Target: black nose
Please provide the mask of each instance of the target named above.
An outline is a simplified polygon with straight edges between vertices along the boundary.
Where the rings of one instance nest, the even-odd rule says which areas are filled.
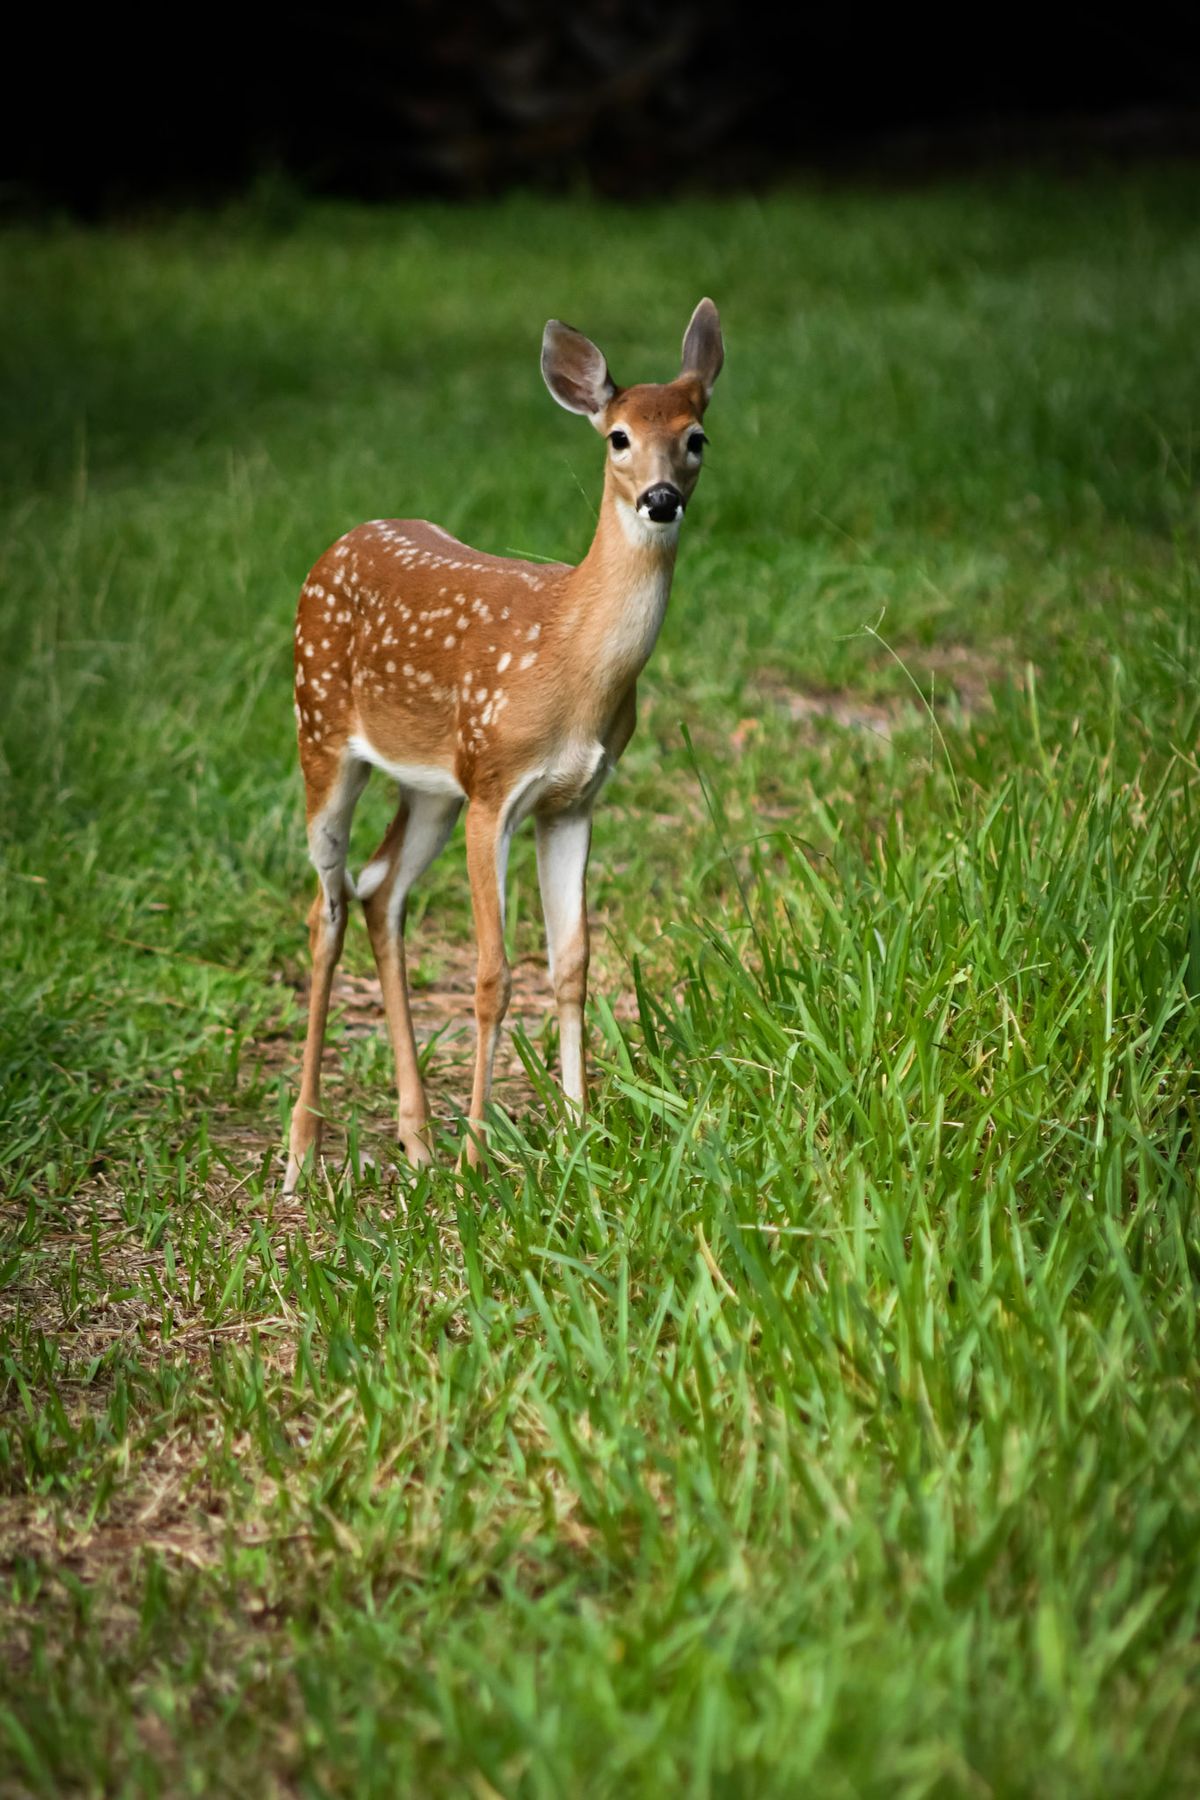
[[[649,488],[638,499],[638,511],[645,511],[654,523],[673,523],[683,511],[683,498],[679,490],[669,483],[662,483]]]

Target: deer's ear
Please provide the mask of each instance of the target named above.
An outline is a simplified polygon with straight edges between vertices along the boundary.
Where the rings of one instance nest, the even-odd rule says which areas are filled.
[[[697,304],[684,336],[682,354],[682,375],[695,375],[701,383],[706,405],[711,397],[713,387],[723,365],[724,349],[718,311],[712,300],[706,297]]]
[[[564,409],[588,416],[595,423],[616,393],[603,353],[588,338],[572,327],[557,320],[549,320],[544,331],[541,355],[542,373],[551,394]]]

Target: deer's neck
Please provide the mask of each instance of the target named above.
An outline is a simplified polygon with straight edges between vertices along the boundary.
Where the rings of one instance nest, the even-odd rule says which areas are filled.
[[[568,616],[572,659],[587,673],[589,682],[606,703],[619,697],[639,674],[654,648],[666,611],[676,557],[678,528],[655,532],[645,526],[627,503],[616,497],[607,481],[596,533],[588,553],[569,578]]]

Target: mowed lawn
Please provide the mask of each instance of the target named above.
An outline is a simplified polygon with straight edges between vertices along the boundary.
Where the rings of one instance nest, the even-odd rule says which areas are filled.
[[[904,192],[828,191],[634,209],[519,199],[488,209],[305,207],[278,195],[219,215],[127,225],[8,228],[1,238],[0,818],[4,977],[0,990],[0,1794],[1187,1796],[1200,1790],[1200,1433],[1197,1416],[1200,604],[1197,510],[1200,176],[1154,171],[1060,182],[1017,177]],[[353,921],[327,1050],[328,1162],[295,1200],[282,1199],[279,1151],[302,1046],[309,888],[289,689],[293,605],[308,565],[348,526],[375,515],[425,515],[483,548],[576,559],[588,544],[603,460],[595,435],[553,405],[537,372],[544,318],[565,317],[602,343],[618,382],[672,376],[691,307],[706,292],[721,306],[728,352],[664,634],[641,686],[640,729],[598,811],[592,870],[594,1110],[584,1129],[560,1117],[531,844],[513,854],[509,927],[518,998],[486,1178],[453,1165],[469,1083],[470,931],[461,832],[414,897],[410,960],[442,1149],[439,1167],[415,1177],[389,1151],[393,1085],[365,932]],[[383,784],[363,804],[354,867],[390,815]]]

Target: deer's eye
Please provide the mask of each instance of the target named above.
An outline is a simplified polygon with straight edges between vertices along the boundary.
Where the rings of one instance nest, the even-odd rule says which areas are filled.
[[[629,448],[630,440],[627,433],[620,429],[614,429],[609,435],[609,441],[614,451],[622,451]]]
[[[687,439],[687,452],[694,456],[700,456],[707,441],[706,435],[701,431],[693,431]]]

